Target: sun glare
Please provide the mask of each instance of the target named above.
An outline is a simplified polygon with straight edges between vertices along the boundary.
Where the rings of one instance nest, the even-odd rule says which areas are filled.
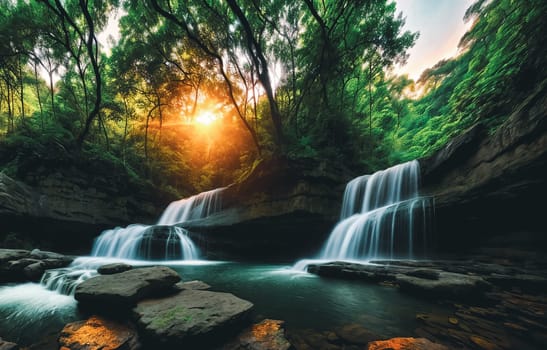
[[[195,118],[195,123],[202,125],[207,126],[211,124],[218,119],[217,115],[209,111],[203,111],[198,114]]]

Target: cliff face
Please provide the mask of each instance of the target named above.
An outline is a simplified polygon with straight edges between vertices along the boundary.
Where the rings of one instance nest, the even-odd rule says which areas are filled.
[[[345,184],[352,176],[344,169],[331,164],[308,161],[293,161],[283,158],[276,158],[260,162],[244,180],[227,188],[223,194],[223,206],[224,210],[205,219],[185,223],[184,226],[190,230],[192,238],[211,256],[222,258],[232,256],[267,259],[271,257],[292,259],[299,256],[316,253],[338,219]]]
[[[36,180],[35,185],[30,186],[0,173],[0,219],[2,224],[0,235],[5,235],[9,232],[21,233],[19,238],[29,239],[31,243],[62,250],[83,249],[90,249],[92,238],[98,235],[105,228],[124,225],[135,222],[151,223],[157,218],[163,207],[152,202],[139,194],[129,195],[121,195],[115,187],[104,183],[92,182],[87,175],[73,170],[70,177],[60,173],[54,173]]]
[[[436,199],[437,233],[440,247],[458,249],[466,247],[505,233],[517,231],[534,231],[545,232],[543,217],[545,213],[545,199],[547,195],[547,84],[543,84],[519,106],[499,129],[492,135],[488,135],[484,127],[477,125],[455,139],[431,157],[421,160],[423,184],[423,194],[434,195]]]
[[[436,238],[441,251],[459,251],[483,244],[488,239],[510,232],[545,232],[543,203],[547,195],[547,82],[520,105],[496,133],[491,135],[479,124],[454,139],[445,147],[430,157],[420,160],[422,171],[422,194],[434,196],[436,201]],[[345,184],[356,175],[339,165],[309,160],[292,161],[283,157],[261,161],[246,177],[223,191],[223,210],[205,219],[185,223],[192,237],[210,258],[292,258],[316,254],[338,219]],[[55,173],[30,182],[34,186],[29,186],[0,173],[0,236],[7,232],[28,232],[34,241],[47,243],[39,248],[60,250],[78,247],[89,251],[92,240],[102,229],[134,223],[153,223],[172,198],[152,199],[143,192],[124,194],[117,186],[75,171],[68,174]]]

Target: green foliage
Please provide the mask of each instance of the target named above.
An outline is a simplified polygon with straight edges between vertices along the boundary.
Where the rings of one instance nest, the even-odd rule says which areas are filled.
[[[225,1],[187,0],[175,2],[163,0],[92,1],[88,2],[43,0],[34,2],[0,0],[0,168],[20,178],[33,171],[53,172],[60,167],[78,167],[127,189],[131,186],[154,186],[180,196],[228,184],[244,176],[261,158],[282,153],[290,158],[335,159],[363,171],[372,171],[394,163],[431,154],[474,123],[483,122],[493,131],[508,116],[511,108],[545,78],[546,39],[543,32],[547,2],[539,0],[514,1],[510,0],[478,1],[465,14],[474,24],[461,41],[462,55],[445,60],[426,70],[417,82],[389,73],[391,65],[405,61],[407,49],[412,46],[418,34],[403,31],[404,19],[396,14],[395,3],[384,0]],[[123,5],[124,11],[120,19],[120,39],[107,56],[94,39],[112,13]],[[194,122],[203,110],[220,116],[211,128]],[[46,82],[38,75],[39,70],[46,70]]]
[[[545,67],[547,54],[546,37],[540,28],[544,28],[547,2],[539,0],[515,1],[509,0],[498,0],[494,1],[478,1],[466,12],[466,18],[474,20],[471,30],[463,36],[460,46],[466,51],[458,57],[450,60],[444,60],[424,72],[418,82],[425,93],[422,97],[410,103],[408,112],[401,124],[401,129],[392,131],[396,147],[392,157],[394,162],[425,156],[442,147],[453,137],[478,122],[485,124],[492,133],[508,117],[515,105],[519,104],[536,86],[547,78]]]

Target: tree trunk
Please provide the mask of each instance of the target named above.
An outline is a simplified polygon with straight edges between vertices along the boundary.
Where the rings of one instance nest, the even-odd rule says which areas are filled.
[[[39,81],[37,68],[38,62],[34,61],[34,66],[36,91],[40,112],[41,127],[42,133],[44,130],[44,121],[43,108],[41,100],[40,91],[40,86]]]

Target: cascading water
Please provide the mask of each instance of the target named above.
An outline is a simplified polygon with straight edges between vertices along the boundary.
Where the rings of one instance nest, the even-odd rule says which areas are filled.
[[[312,262],[318,263],[335,260],[360,260],[405,258],[410,259],[426,256],[432,228],[431,221],[434,215],[434,199],[430,197],[419,197],[420,170],[418,161],[414,160],[368,175],[361,176],[352,180],[347,184],[344,194],[340,219],[330,235],[317,260],[306,259],[298,262],[293,266],[293,270],[305,271],[308,264]]]
[[[97,274],[96,269],[105,263],[122,259],[132,260],[151,261],[195,260],[199,258],[198,249],[187,235],[187,230],[174,225],[188,221],[206,217],[221,209],[221,193],[224,187],[210,191],[201,193],[188,198],[173,202],[166,208],[159,220],[157,225],[148,225],[134,224],[123,228],[119,227],[103,231],[94,243],[91,254],[92,258],[77,258],[68,268],[54,269],[46,271],[40,283],[48,290],[67,295],[73,294],[77,285],[83,281]]]
[[[221,209],[221,193],[224,188],[220,188],[198,194],[188,198],[173,202],[165,209],[156,226],[152,226],[136,224],[124,228],[118,227],[114,229],[104,231],[95,241],[91,255],[97,257],[113,257],[125,259],[162,260],[193,260],[198,258],[198,250],[187,234],[185,229],[173,225],[192,220],[204,218]]]
[[[419,162],[415,160],[377,172],[372,175],[365,175],[354,179],[347,184],[343,200],[340,220],[332,232],[321,254],[320,259],[362,260],[376,258],[413,258],[419,255],[424,255],[427,249],[429,225],[432,207],[431,203],[432,199],[428,197],[419,197],[418,191],[419,181]]]

